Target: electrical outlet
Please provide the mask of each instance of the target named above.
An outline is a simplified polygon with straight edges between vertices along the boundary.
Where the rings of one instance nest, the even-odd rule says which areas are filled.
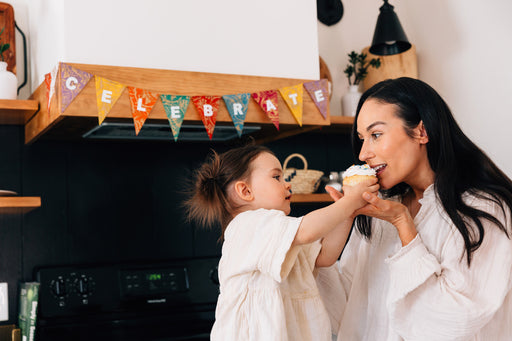
[[[4,282],[5,283],[0,283],[0,321],[6,321],[9,319],[8,302],[8,283]]]

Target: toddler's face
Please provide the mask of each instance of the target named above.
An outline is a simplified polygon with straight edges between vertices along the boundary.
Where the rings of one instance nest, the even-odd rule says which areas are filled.
[[[291,185],[284,181],[282,167],[279,161],[274,155],[264,152],[255,158],[252,163],[252,172],[250,178],[250,186],[254,196],[252,204],[254,209],[260,208],[281,210],[287,215],[290,213]]]

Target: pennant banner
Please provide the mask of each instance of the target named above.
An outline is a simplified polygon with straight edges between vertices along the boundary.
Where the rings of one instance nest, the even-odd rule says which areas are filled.
[[[195,96],[191,98],[191,99],[201,116],[204,125],[210,139],[212,138],[213,133],[215,126],[218,109],[219,103],[221,97],[215,96]]]
[[[286,103],[292,114],[301,127],[302,126],[303,104],[303,88],[302,83],[298,85],[289,87],[280,88],[279,91],[281,95]]]
[[[183,120],[189,104],[190,98],[189,96],[182,96],[164,95],[160,96],[165,111],[169,121],[170,126],[172,130],[173,136],[175,141],[177,141]]]
[[[329,101],[328,83],[327,79],[321,79],[321,80],[304,83],[304,87],[307,91],[324,118],[327,119],[327,112]]]
[[[147,90],[142,89],[133,87],[127,87],[129,95],[133,118],[136,135],[139,133],[146,119],[148,118],[149,114],[156,103],[158,98],[158,94],[153,93]]]
[[[61,93],[61,113],[63,113],[76,96],[80,93],[85,86],[93,75],[89,73],[75,68],[65,63],[61,63],[60,85]]]
[[[276,90],[268,90],[251,94],[253,98],[260,106],[265,112],[277,129],[279,131],[279,123],[278,100],[278,96]]]
[[[242,93],[244,94],[226,95],[222,96],[235,127],[239,137],[241,137],[246,116],[248,108],[249,98],[250,100],[251,94],[249,93]]]
[[[290,111],[298,124],[302,127],[304,99],[303,90],[305,88],[323,117],[327,119],[329,100],[329,84],[327,80],[323,79],[274,90],[218,96],[190,96],[166,94],[160,95],[144,89],[132,87],[80,70],[66,63],[61,63],[45,76],[44,83],[46,87],[46,103],[50,115],[51,101],[55,92],[57,79],[59,81],[60,99],[60,106],[62,114],[93,77],[95,78],[96,97],[98,112],[98,121],[100,126],[127,86],[134,124],[135,132],[137,136],[159,98],[162,103],[175,141],[179,139],[179,134],[190,101],[191,99],[200,115],[209,138],[212,139],[219,108],[219,102],[222,97],[225,103],[239,137],[241,137],[249,106],[250,97],[254,99],[270,119],[279,132],[279,126],[278,93],[280,93]]]
[[[112,108],[115,103],[119,98],[123,91],[125,87],[123,84],[100,77],[96,76],[95,75],[96,94],[97,98],[98,116],[99,124],[101,124]]]

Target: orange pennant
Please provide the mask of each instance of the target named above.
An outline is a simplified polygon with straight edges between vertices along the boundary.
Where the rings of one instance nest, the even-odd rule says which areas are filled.
[[[125,86],[123,84],[100,77],[95,76],[96,91],[97,100],[99,124],[101,124],[123,92]]]
[[[136,135],[138,135],[146,119],[148,118],[149,114],[156,103],[159,95],[143,89],[132,87],[127,87],[129,95],[133,118]]]
[[[191,98],[191,99],[201,116],[204,125],[210,139],[211,141],[216,122],[216,118],[221,97],[219,96],[195,96]]]

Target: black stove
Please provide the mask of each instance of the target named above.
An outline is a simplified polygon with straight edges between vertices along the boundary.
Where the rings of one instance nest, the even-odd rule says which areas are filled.
[[[213,257],[145,263],[133,262],[128,263],[42,267],[36,269],[36,277],[40,283],[39,310],[37,330],[38,341],[82,340],[165,341],[192,340],[209,340],[209,334],[214,321],[215,306],[219,290],[218,286],[217,267],[219,258]]]

